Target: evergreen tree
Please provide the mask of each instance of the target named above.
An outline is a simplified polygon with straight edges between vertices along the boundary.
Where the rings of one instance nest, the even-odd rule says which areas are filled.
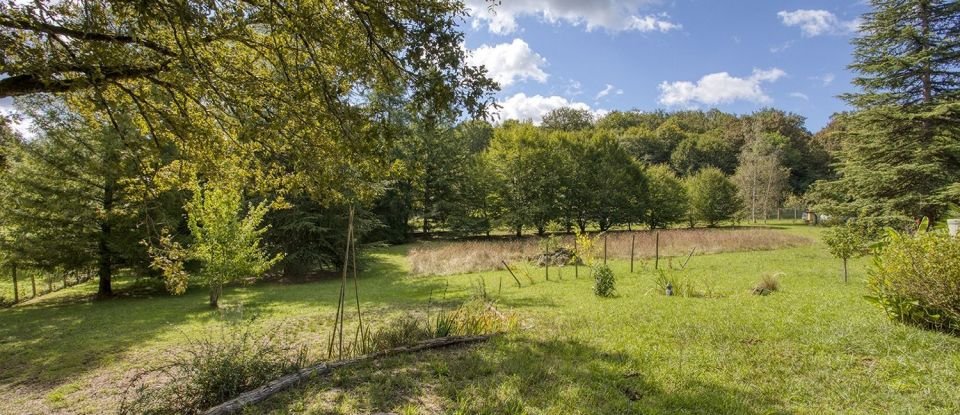
[[[33,119],[43,133],[33,140],[9,142],[5,153],[10,155],[9,166],[3,177],[0,217],[9,236],[4,249],[18,261],[48,270],[72,270],[96,268],[99,281],[98,296],[112,296],[112,276],[115,269],[122,266],[147,268],[147,253],[140,240],[147,239],[151,220],[148,210],[157,206],[156,190],[146,190],[138,176],[143,169],[147,141],[139,138],[123,119],[116,119],[117,124],[85,118],[54,101],[42,111],[32,110]]]
[[[864,16],[859,35],[854,41],[854,61],[850,67],[858,73],[853,82],[861,90],[843,97],[858,110],[847,119],[850,123],[839,159],[839,180],[818,184],[813,194],[821,210],[845,216],[898,214],[912,217],[927,216],[936,221],[950,205],[960,200],[960,67],[960,3],[948,0],[872,0],[873,11]]]

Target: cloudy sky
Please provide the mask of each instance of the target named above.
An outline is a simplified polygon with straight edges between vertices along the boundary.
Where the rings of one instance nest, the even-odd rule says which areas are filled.
[[[868,10],[861,0],[802,1],[726,0],[505,0],[490,13],[487,0],[466,0],[474,11],[464,24],[467,48],[471,50],[471,63],[486,65],[490,75],[502,85],[500,119],[532,119],[536,122],[548,110],[562,106],[585,107],[599,114],[609,110],[698,109],[718,108],[727,112],[745,113],[770,106],[807,116],[807,127],[814,132],[826,124],[831,114],[848,108],[837,96],[850,90],[851,39],[856,30],[859,16]]]

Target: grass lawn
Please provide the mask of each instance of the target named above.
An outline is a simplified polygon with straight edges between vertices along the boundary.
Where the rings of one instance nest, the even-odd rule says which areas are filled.
[[[778,250],[694,256],[684,274],[722,296],[718,298],[684,298],[660,296],[649,260],[643,270],[631,275],[627,261],[610,261],[618,279],[618,297],[605,299],[595,297],[584,267],[577,280],[569,267],[545,282],[542,268],[517,266],[524,288],[517,289],[506,271],[439,277],[408,277],[405,246],[373,251],[361,281],[362,302],[369,319],[382,321],[404,312],[420,312],[445,289],[447,299],[470,297],[481,278],[501,309],[519,315],[525,328],[479,346],[389,358],[309,383],[270,400],[248,412],[305,413],[657,413],[960,413],[960,338],[891,323],[863,298],[866,293],[862,282],[869,259],[853,261],[850,284],[841,282],[840,265],[818,242],[808,246]],[[0,312],[0,413],[97,413],[113,411],[124,380],[144,364],[157,361],[165,350],[179,347],[186,337],[202,335],[217,328],[219,312],[206,308],[204,291],[197,288],[180,297],[141,294],[93,303],[78,296],[95,288],[91,282]],[[226,303],[244,303],[245,313],[258,315],[257,324],[296,324],[307,342],[321,350],[335,304],[338,281],[295,284],[266,283],[230,289],[225,294]],[[750,295],[749,290],[764,274],[783,273],[780,291],[765,297]],[[784,231],[817,238],[819,230],[783,224]]]

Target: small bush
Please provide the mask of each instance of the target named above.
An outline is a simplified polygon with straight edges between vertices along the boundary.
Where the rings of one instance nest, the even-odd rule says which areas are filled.
[[[868,277],[868,285],[875,295],[871,299],[879,305],[891,319],[931,329],[960,334],[960,238],[952,237],[940,232],[921,232],[913,236],[891,232],[875,258],[875,264]]]
[[[275,328],[264,331],[254,329],[248,324],[224,324],[220,331],[199,339],[189,341],[185,349],[172,353],[163,364],[140,373],[133,378],[121,403],[119,412],[126,414],[189,414],[198,413],[246,391],[251,390],[283,375],[300,369],[305,364],[305,348],[290,342],[280,329]]]
[[[773,293],[779,290],[780,286],[780,277],[782,274],[779,273],[771,275],[763,275],[760,280],[753,288],[751,292],[755,295],[765,296]]]
[[[593,287],[595,295],[602,297],[611,297],[615,295],[616,285],[615,277],[611,269],[603,264],[594,268],[593,274],[594,278],[594,285]]]

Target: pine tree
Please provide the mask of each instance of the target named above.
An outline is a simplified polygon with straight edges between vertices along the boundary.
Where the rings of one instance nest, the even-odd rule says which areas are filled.
[[[864,16],[859,35],[854,41],[854,63],[850,66],[858,75],[853,82],[861,91],[843,96],[858,111],[849,117],[850,125],[839,156],[839,180],[817,184],[813,194],[821,209],[845,216],[897,214],[913,217],[926,216],[935,220],[943,214],[950,204],[960,199],[960,64],[960,2],[945,0],[872,0],[873,11]]]

